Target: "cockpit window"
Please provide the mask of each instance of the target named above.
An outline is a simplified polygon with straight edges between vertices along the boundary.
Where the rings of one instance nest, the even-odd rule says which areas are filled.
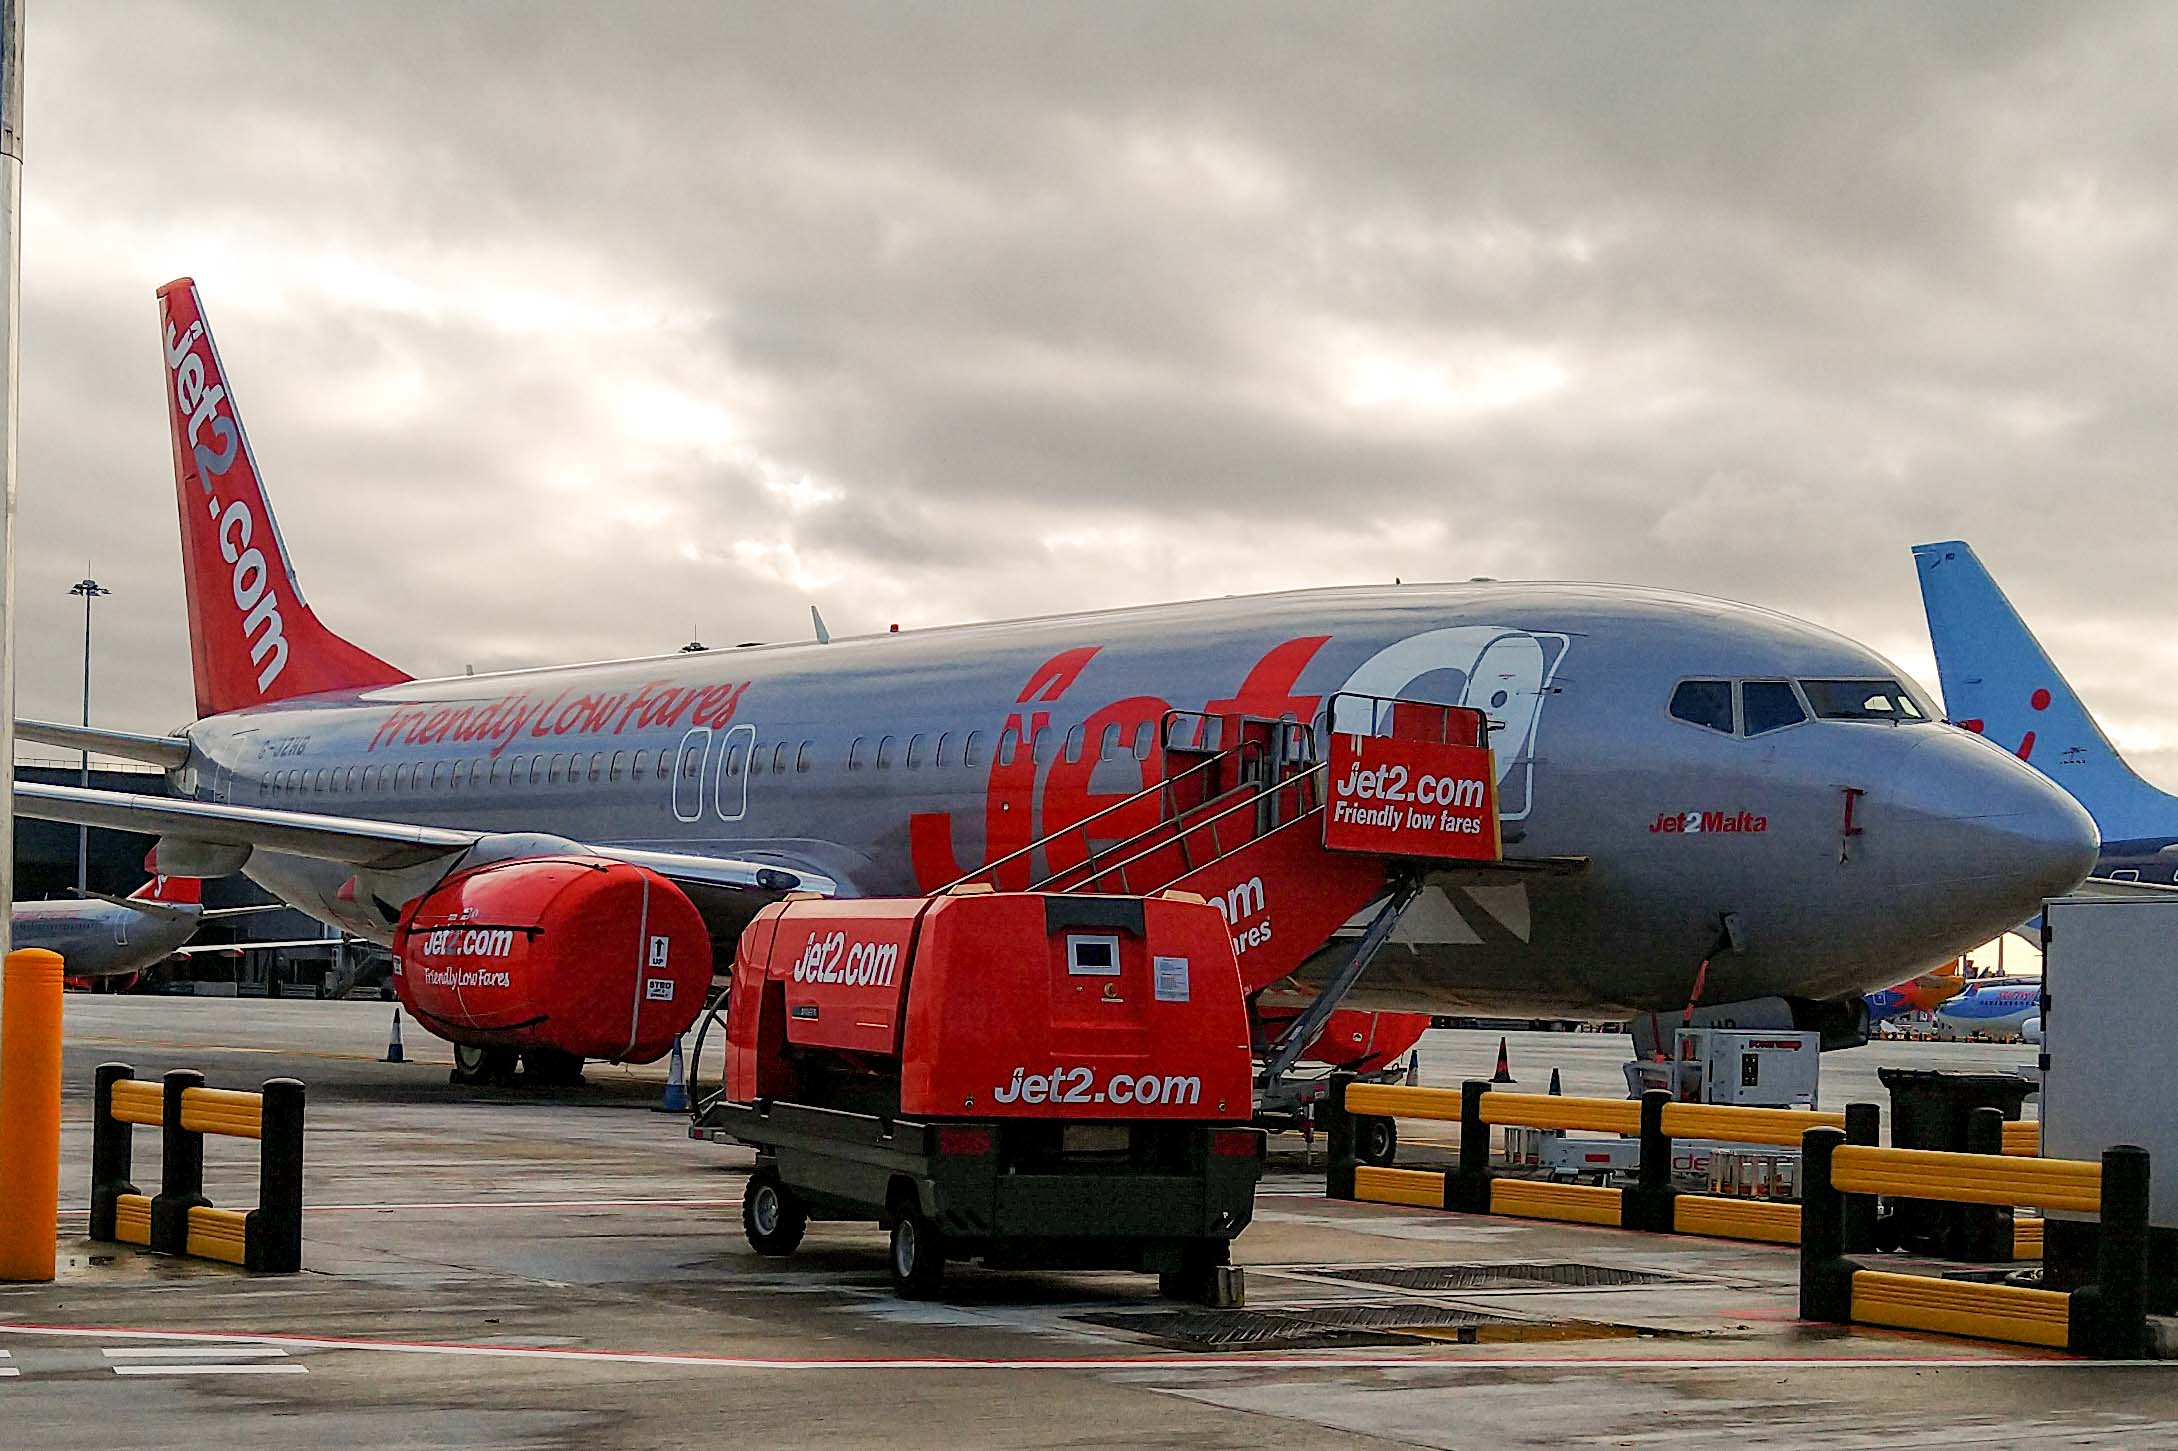
[[[1734,728],[1734,719],[1731,682],[1727,680],[1687,680],[1679,683],[1671,699],[1670,713],[1673,718],[1730,735]]]
[[[1806,713],[1789,681],[1747,681],[1742,684],[1742,733],[1751,737],[1802,723],[1806,720]]]
[[[1885,679],[1834,680],[1804,680],[1800,683],[1817,718],[1832,720],[1903,722],[1919,722],[1927,718],[1897,681]]]

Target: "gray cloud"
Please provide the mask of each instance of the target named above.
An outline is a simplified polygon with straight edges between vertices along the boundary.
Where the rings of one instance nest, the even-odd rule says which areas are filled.
[[[1923,538],[1971,537],[2110,728],[2151,773],[2178,780],[2178,646],[2169,647],[2173,350],[2177,13],[2155,5],[1552,5],[795,7],[112,3],[38,7],[30,18],[20,613],[24,711],[72,714],[80,618],[65,591],[88,555],[117,595],[101,606],[100,715],[160,727],[190,711],[150,289],[173,274],[196,275],[311,600],[334,625],[411,669],[449,671],[672,648],[694,627],[716,642],[802,635],[811,599],[840,631],[1387,577],[1595,577],[1677,585],[1772,604],[1854,633],[1932,678],[1906,546]]]

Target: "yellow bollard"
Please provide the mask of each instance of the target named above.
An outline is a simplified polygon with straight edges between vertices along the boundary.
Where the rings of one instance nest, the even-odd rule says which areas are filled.
[[[7,953],[0,981],[0,1197],[0,1281],[50,1281],[55,1279],[62,1071],[63,959],[56,953],[38,948]]]

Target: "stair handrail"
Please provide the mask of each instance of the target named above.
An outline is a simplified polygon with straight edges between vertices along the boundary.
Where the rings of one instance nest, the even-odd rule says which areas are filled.
[[[962,885],[979,881],[1017,860],[1024,859],[1070,832],[1080,832],[1101,819],[1136,805],[1153,794],[1166,793],[1167,822],[1171,819],[1169,791],[1173,785],[1203,771],[1211,769],[1228,756],[1249,749],[1260,749],[1253,743],[1245,743],[1198,762],[1177,775],[1164,777],[1119,801],[988,862],[939,888],[938,895]],[[1093,849],[1085,846],[1085,860],[1093,855]]]
[[[1104,855],[1134,852],[1120,861],[1123,866],[1178,842],[1203,821],[1180,827],[1182,812],[1170,809],[1155,826],[1106,847]],[[1241,783],[1188,809],[1197,810],[1214,806],[1222,808],[1217,814],[1221,818],[1226,806],[1252,803],[1260,800],[1264,789],[1257,783]],[[1029,890],[1046,890],[1052,883],[1089,867],[1091,880],[1114,868],[1100,865],[1097,852],[1090,847],[1083,860],[1056,871],[1050,871]],[[1056,840],[1061,833],[1056,833],[1045,842]]]
[[[1214,864],[1269,834],[1265,832],[1251,835],[1248,842],[1227,851],[1218,852],[1206,861],[1197,863],[1190,860],[1182,874],[1151,887],[1135,890],[1126,883],[1123,875],[1127,868],[1241,810],[1251,808],[1269,793],[1295,788],[1328,770],[1328,763],[1317,763],[1305,771],[1278,783],[1245,790],[1243,798],[1200,820],[1189,824],[1171,838],[1125,859],[1101,868],[1090,881],[1121,873],[1120,889],[1130,895],[1150,895],[1169,887],[1181,878]],[[1310,819],[1323,811],[1324,803],[1319,799],[1272,830],[1282,830]],[[1183,845],[1182,856],[1187,856]]]

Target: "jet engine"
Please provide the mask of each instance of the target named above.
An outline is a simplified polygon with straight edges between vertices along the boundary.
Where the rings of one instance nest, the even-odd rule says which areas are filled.
[[[455,873],[408,908],[395,931],[393,980],[400,999],[421,1025],[463,1049],[635,1062],[660,1058],[700,1011],[713,973],[710,937],[695,905],[675,883],[643,867],[586,856],[509,859]]]

